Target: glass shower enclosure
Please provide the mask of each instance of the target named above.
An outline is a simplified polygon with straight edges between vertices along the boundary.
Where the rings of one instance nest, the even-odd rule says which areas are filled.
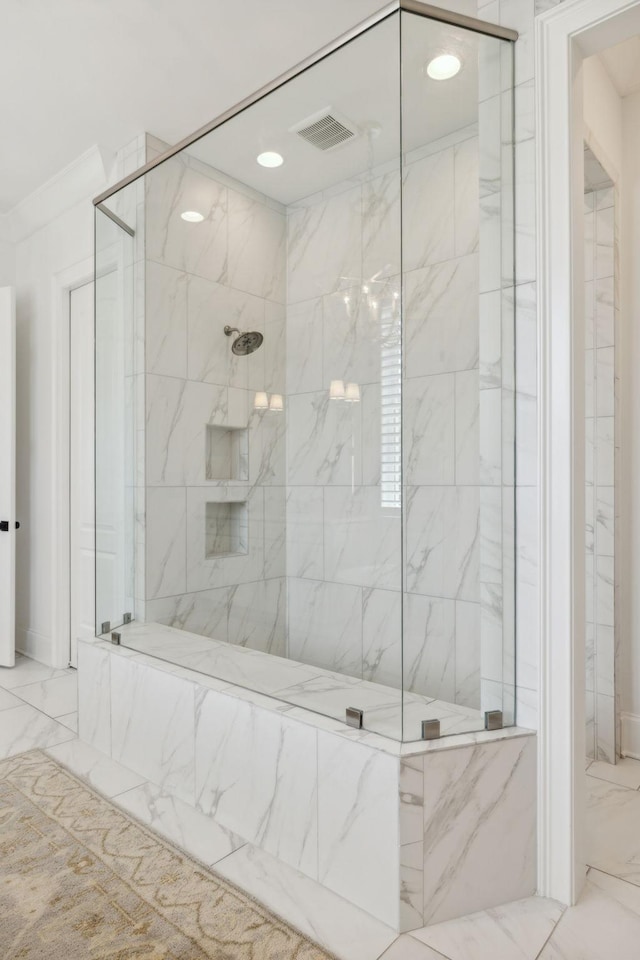
[[[96,550],[97,634],[116,631],[122,645],[276,699],[401,741],[514,724],[515,617],[514,408],[513,39],[509,31],[414,2],[395,3],[173,149],[147,136],[147,164],[96,200]]]

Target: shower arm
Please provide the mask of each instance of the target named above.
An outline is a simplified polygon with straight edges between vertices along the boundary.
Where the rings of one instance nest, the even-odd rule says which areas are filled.
[[[236,333],[241,334],[241,332],[238,328],[232,327],[228,325],[225,325],[224,330],[225,335],[229,337],[230,336],[235,332]]]

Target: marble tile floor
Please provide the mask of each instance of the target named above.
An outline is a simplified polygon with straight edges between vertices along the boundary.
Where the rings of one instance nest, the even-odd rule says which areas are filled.
[[[597,762],[587,765],[587,784],[591,866],[578,904],[568,909],[553,901],[535,897],[398,936],[389,927],[236,835],[152,783],[75,738],[74,671],[55,671],[20,656],[13,670],[0,669],[0,758],[39,746],[126,811],[251,894],[343,960],[610,960],[638,960],[640,953],[640,761],[623,760],[614,767]],[[67,677],[64,686],[54,682]]]
[[[404,741],[421,740],[421,720],[440,719],[442,736],[484,730],[484,718],[480,711],[413,693],[404,693],[404,710],[401,694],[398,689],[242,647],[191,634],[168,626],[134,623],[120,628],[124,646],[139,653],[151,655],[232,684],[236,684],[314,712],[343,720],[347,707],[357,707],[364,711],[366,729],[396,740],[401,739],[401,722],[404,723]]]

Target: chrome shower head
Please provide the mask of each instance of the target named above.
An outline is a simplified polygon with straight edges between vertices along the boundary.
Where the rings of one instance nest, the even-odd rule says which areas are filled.
[[[225,336],[230,336],[234,333],[238,333],[238,337],[232,342],[232,351],[235,355],[242,356],[250,355],[260,347],[263,341],[263,335],[258,332],[242,332],[236,328],[225,325],[224,330]]]

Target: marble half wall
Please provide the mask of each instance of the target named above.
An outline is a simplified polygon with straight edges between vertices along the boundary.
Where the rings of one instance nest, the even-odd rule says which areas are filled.
[[[408,756],[397,742],[198,674],[103,641],[78,642],[79,737],[219,823],[401,932],[487,908],[535,893],[536,736],[518,730],[470,735],[422,744],[419,753]]]

